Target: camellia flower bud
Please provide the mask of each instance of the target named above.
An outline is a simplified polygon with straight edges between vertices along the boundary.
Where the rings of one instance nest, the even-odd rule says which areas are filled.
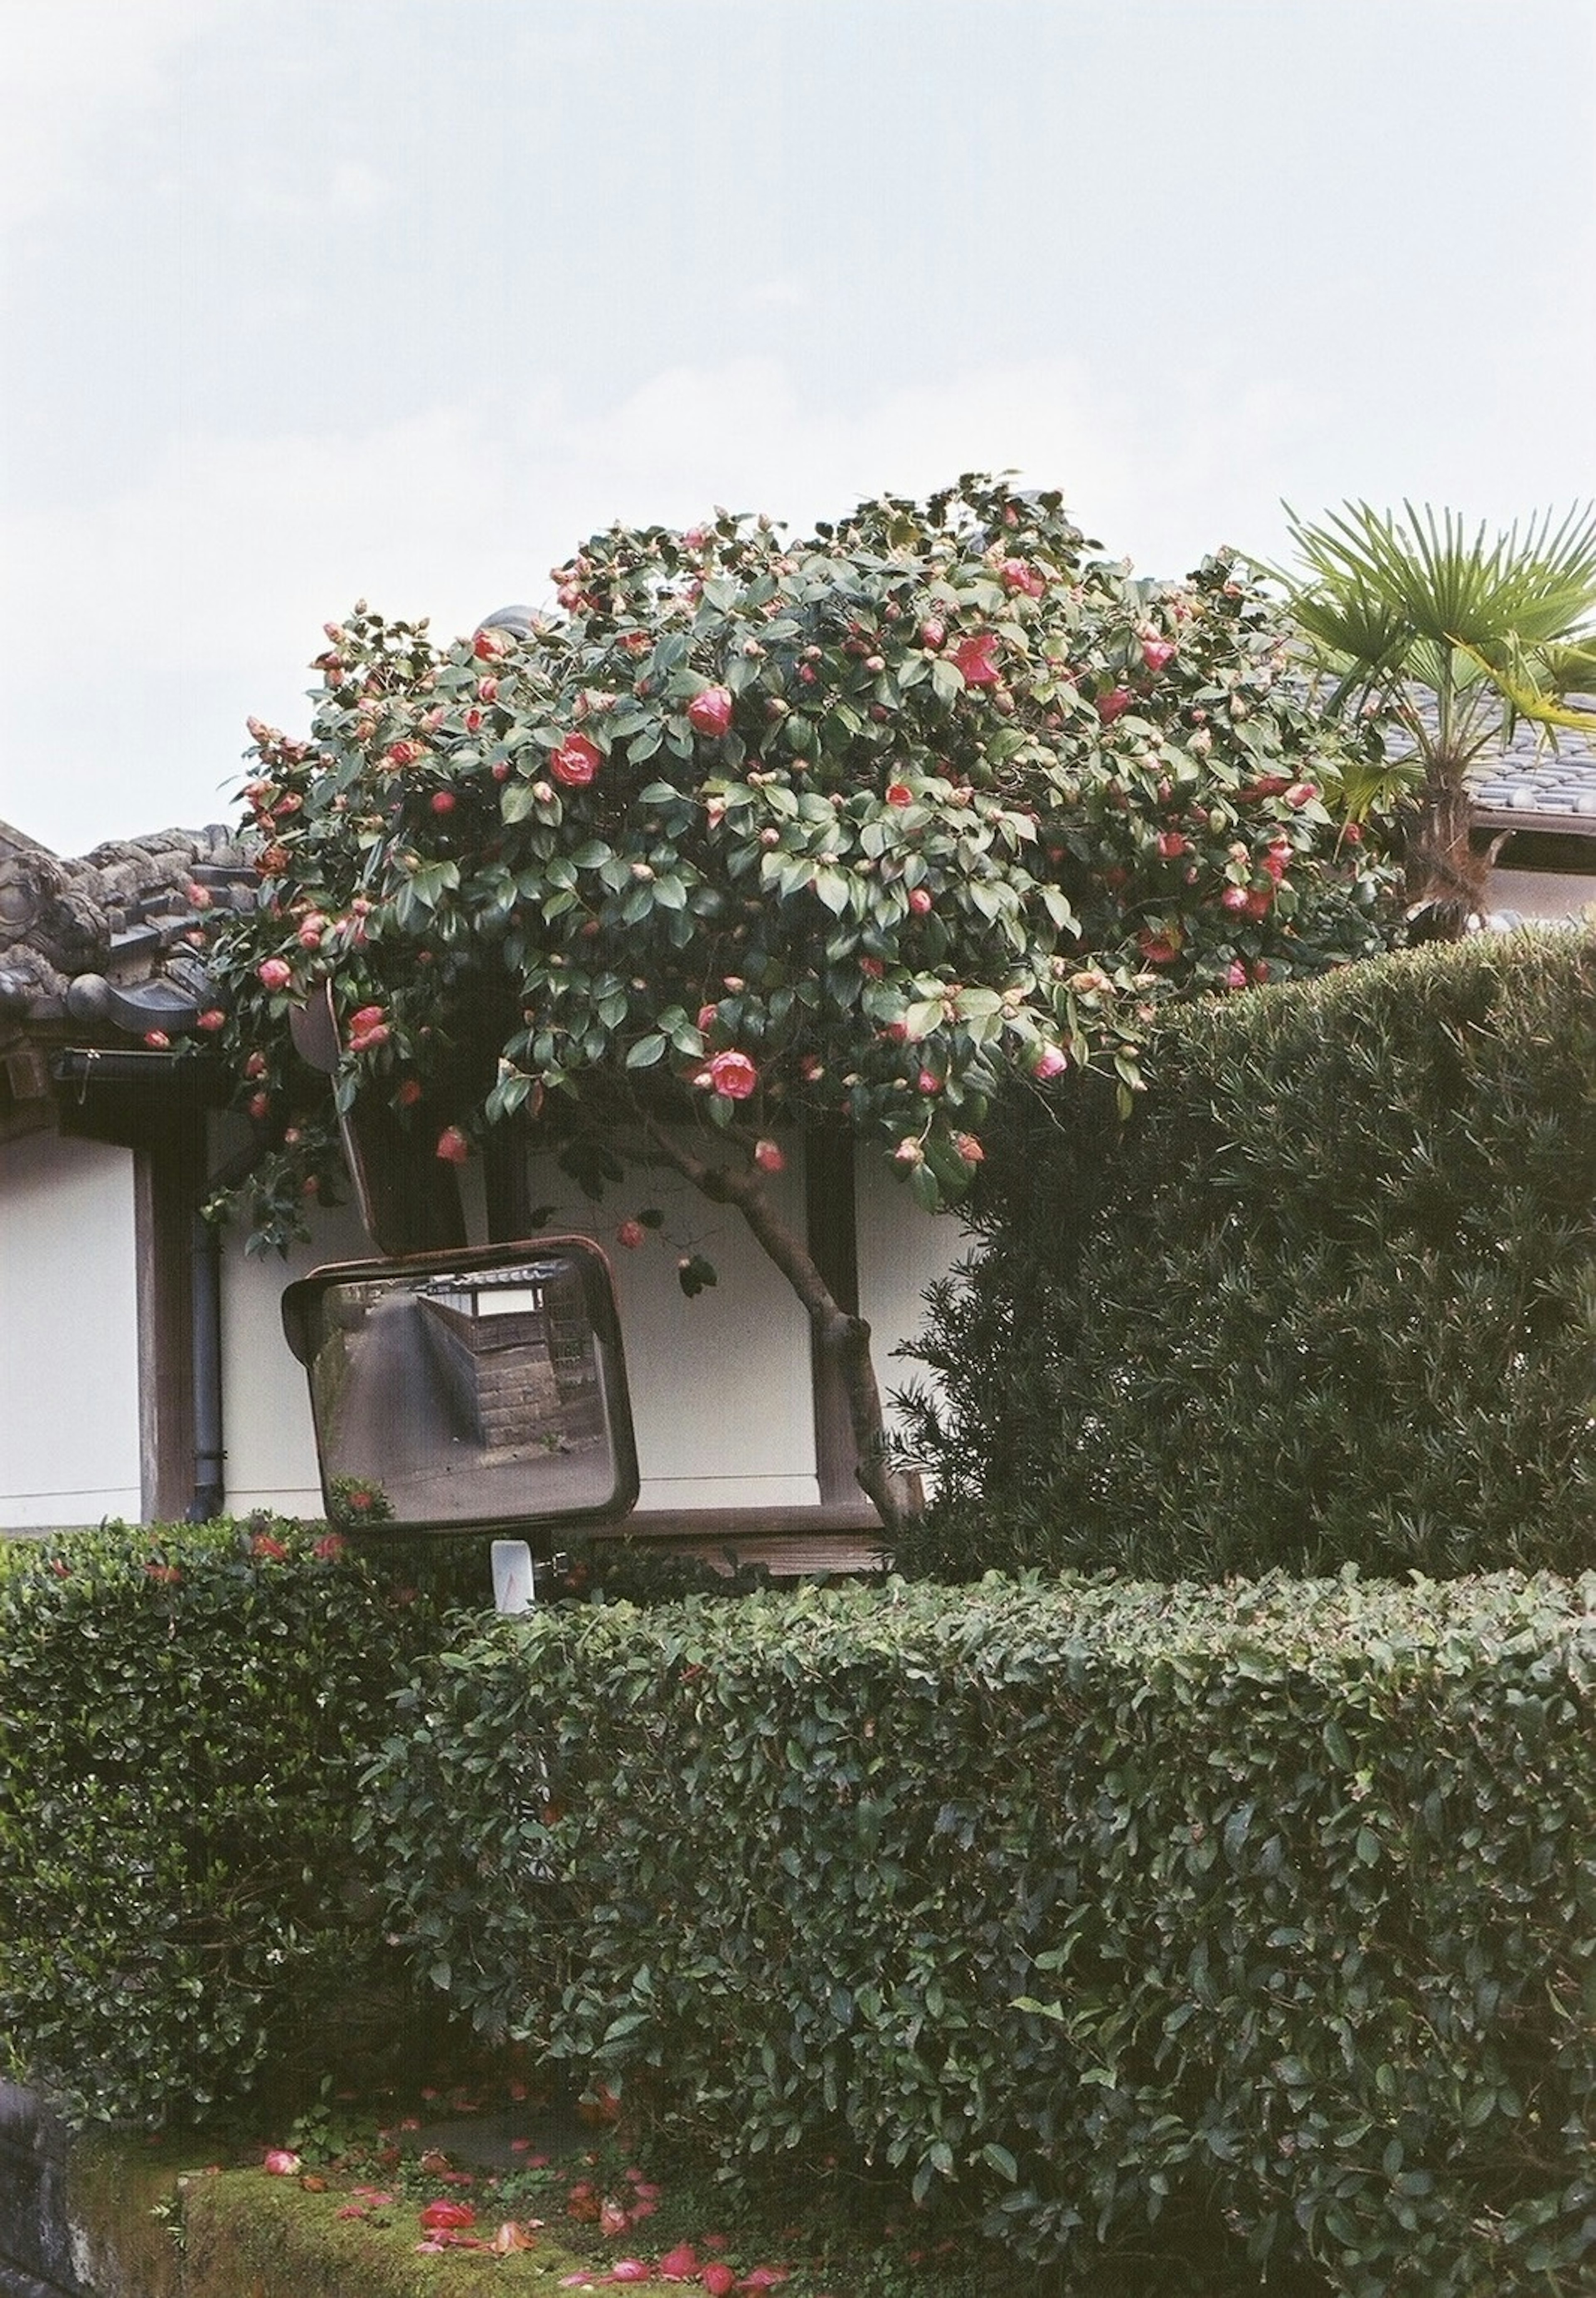
[[[467,1138],[459,1128],[451,1125],[440,1135],[434,1153],[442,1161],[459,1165],[467,1161],[470,1154],[470,1145]]]
[[[772,1173],[781,1172],[785,1167],[785,1155],[777,1142],[768,1138],[761,1138],[756,1143],[753,1153],[756,1165],[762,1170]]]
[[[275,992],[286,988],[292,980],[292,968],[286,961],[279,957],[270,957],[260,962],[256,970],[258,978],[268,990]]]

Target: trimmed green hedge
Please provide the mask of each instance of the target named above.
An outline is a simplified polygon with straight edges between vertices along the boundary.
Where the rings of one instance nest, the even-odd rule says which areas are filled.
[[[757,1596],[738,1606],[549,1611],[442,1655],[409,1695],[373,1780],[368,1843],[387,1842],[397,1923],[421,1966],[489,2031],[525,2037],[620,2091],[628,2109],[732,2161],[777,2152],[896,2167],[921,2195],[954,2190],[1025,2255],[1069,2262],[1182,2240],[1217,2215],[1261,2262],[1311,2258],[1352,2298],[1571,2291],[1596,2273],[1596,1583],[1501,1579],[1436,1587],[1329,1582],[1188,1588],[987,1583],[953,1602],[933,1587]]]
[[[1122,1128],[1092,1079],[1006,1103],[993,1114],[974,1221],[983,1247],[963,1281],[939,1287],[919,1354],[935,1368],[941,1401],[925,1403],[914,1442],[940,1491],[928,1518],[899,1542],[899,1570],[967,1579],[989,1567],[1112,1568],[1157,1578],[1334,1571],[1349,1560],[1371,1573],[1584,1569],[1596,1561],[1596,939],[1547,930],[1493,936],[1352,967],[1327,979],[1174,1013],[1151,1050],[1152,1087]]]
[[[279,2082],[397,2040],[406,1992],[401,1962],[384,1944],[373,1871],[351,1847],[359,1772],[386,1729],[390,1699],[420,1655],[441,1643],[450,1566],[409,1553],[369,1565],[319,1528],[260,1519],[244,1525],[103,1531],[4,1548],[0,1589],[0,2052],[18,2075],[42,2084],[75,2119],[184,2120],[237,2101],[269,2075]]]

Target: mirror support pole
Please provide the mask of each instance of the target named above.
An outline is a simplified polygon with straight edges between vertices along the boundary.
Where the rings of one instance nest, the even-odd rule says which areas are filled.
[[[495,1540],[492,1543],[492,1567],[496,1612],[502,1616],[515,1616],[531,1609],[535,1602],[535,1584],[533,1560],[529,1544],[524,1541]]]

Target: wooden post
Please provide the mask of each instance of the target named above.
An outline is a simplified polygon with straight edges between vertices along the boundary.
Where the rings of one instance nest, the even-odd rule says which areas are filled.
[[[846,1314],[856,1317],[859,1302],[853,1137],[848,1128],[816,1125],[806,1131],[805,1145],[806,1238],[808,1250],[833,1300]],[[818,1496],[822,1507],[858,1502],[862,1497],[856,1477],[858,1460],[848,1396],[836,1360],[823,1352],[812,1335],[811,1358]]]

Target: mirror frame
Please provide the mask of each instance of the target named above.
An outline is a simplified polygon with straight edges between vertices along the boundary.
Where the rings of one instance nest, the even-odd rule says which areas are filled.
[[[477,1274],[558,1253],[575,1261],[580,1272],[583,1301],[602,1366],[613,1480],[609,1496],[588,1508],[545,1512],[498,1512],[479,1517],[437,1520],[388,1520],[365,1526],[336,1525],[339,1530],[364,1539],[514,1534],[525,1529],[572,1527],[618,1521],[630,1513],[639,1496],[640,1478],[613,1275],[608,1258],[599,1245],[585,1236],[559,1235],[460,1251],[446,1251],[323,1265],[285,1287],[281,1304],[282,1325],[289,1347],[309,1376],[315,1353],[318,1309],[325,1295],[342,1284]],[[330,1478],[340,1472],[326,1459],[312,1394],[311,1411],[324,1503],[333,1522]]]

